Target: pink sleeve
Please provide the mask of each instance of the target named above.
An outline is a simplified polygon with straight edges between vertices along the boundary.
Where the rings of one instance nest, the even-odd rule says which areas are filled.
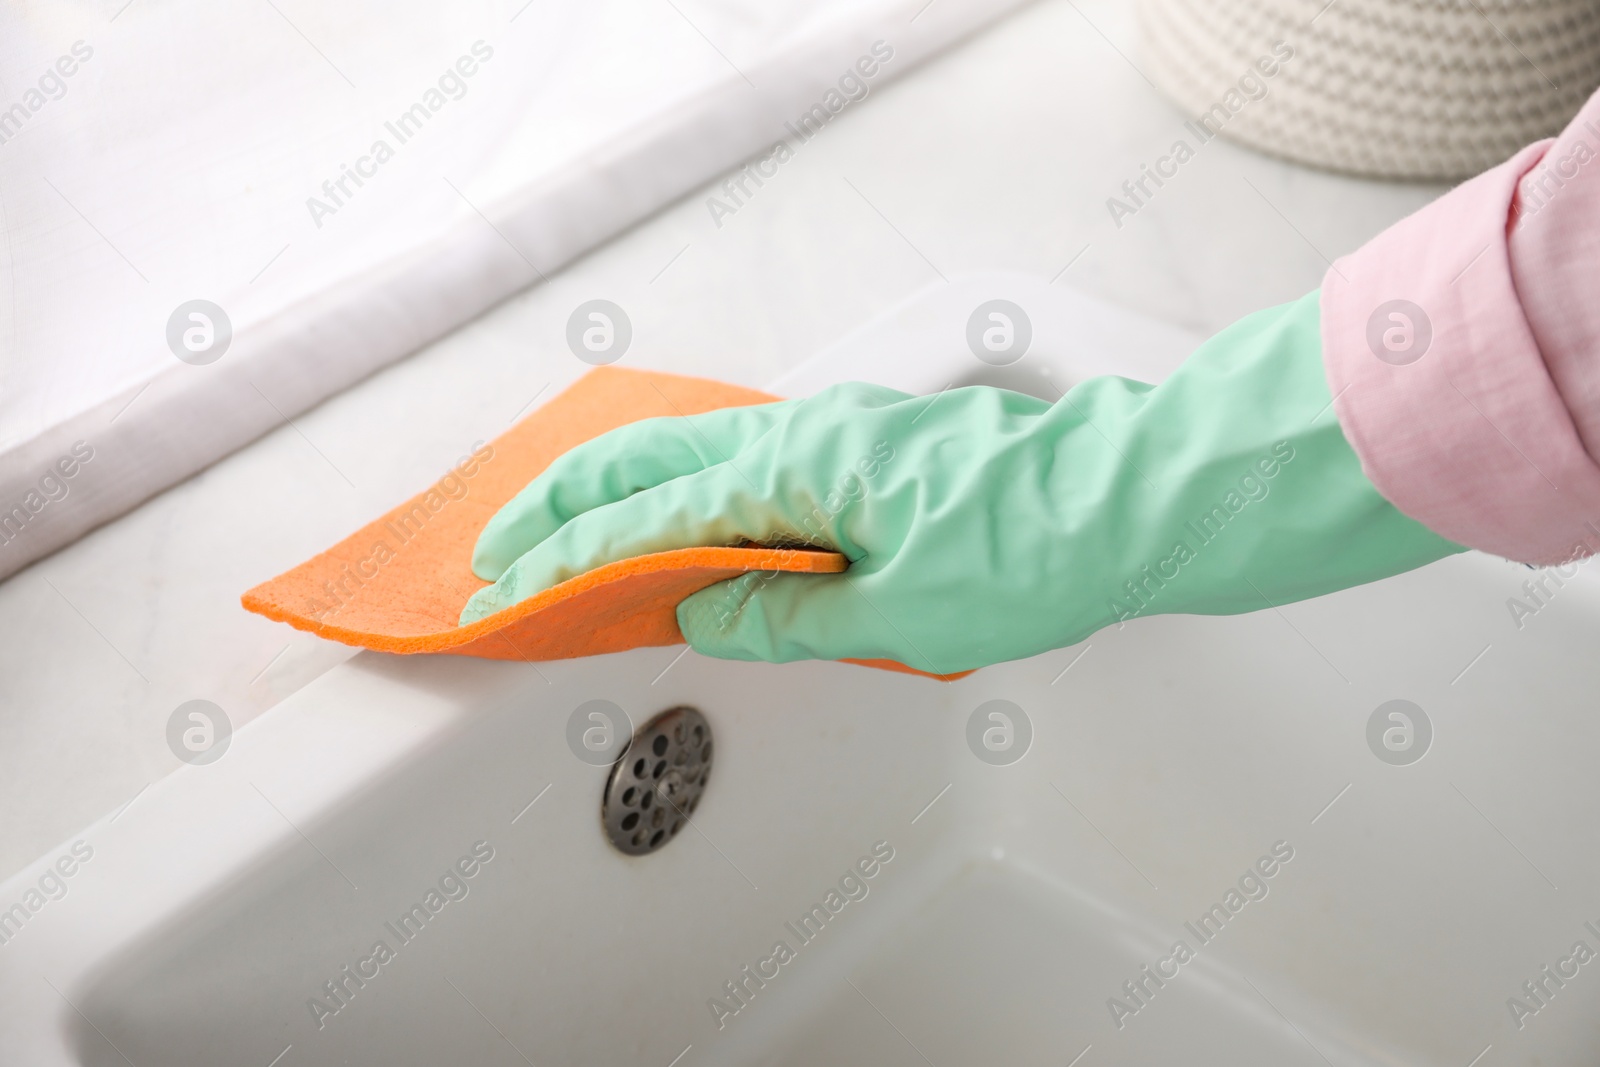
[[[1600,96],[1598,92],[1558,138],[1529,146],[1504,163],[1463,184],[1333,264],[1324,280],[1321,301],[1325,369],[1341,426],[1374,486],[1400,510],[1450,540],[1519,561],[1549,565],[1600,552],[1600,325]]]

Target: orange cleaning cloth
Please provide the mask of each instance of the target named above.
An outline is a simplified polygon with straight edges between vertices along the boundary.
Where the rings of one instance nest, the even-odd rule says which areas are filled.
[[[488,444],[478,448],[440,481],[322,553],[242,595],[245,609],[342,643],[392,653],[446,653],[533,662],[684,643],[675,616],[676,605],[691,593],[746,572],[839,573],[848,562],[836,552],[800,549],[706,547],[680,549],[630,558],[594,569],[464,627],[456,625],[468,598],[487,584],[471,571],[471,556],[479,533],[492,516],[562,453],[617,426],[654,416],[691,415],[725,407],[766,403],[778,398],[721,382],[601,366]],[[867,666],[925,674],[890,660],[850,660]]]

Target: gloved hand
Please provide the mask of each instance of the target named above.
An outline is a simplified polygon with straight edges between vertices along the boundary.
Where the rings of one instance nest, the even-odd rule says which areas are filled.
[[[943,675],[1073,644],[1104,626],[1151,613],[1232,614],[1278,605],[1392,575],[1462,550],[1394,509],[1367,481],[1336,420],[1321,366],[1317,293],[1296,302],[1251,315],[1209,340],[1159,387],[1108,376],[1084,381],[1055,404],[1000,389],[975,386],[917,398],[871,385],[841,384],[808,399],[629,424],[582,445],[557,460],[488,522],[475,548],[473,570],[495,584],[475,594],[460,616],[463,625],[606,562],[670,548],[750,542],[834,547],[851,561],[844,574],[747,576],[704,589],[679,604],[677,621],[690,644],[705,655],[752,660],[887,658]]]

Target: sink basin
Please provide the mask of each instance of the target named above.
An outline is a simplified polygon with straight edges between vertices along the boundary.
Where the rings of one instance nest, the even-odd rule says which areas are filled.
[[[1240,617],[1145,617],[1067,648],[946,682],[834,663],[771,665],[714,661],[673,647],[544,664],[360,654],[238,731],[220,760],[181,768],[0,886],[0,1062],[34,1065],[607,1064],[1129,1065],[1595,1063],[1600,1050],[1600,898],[1591,814],[1597,806],[1592,650],[1600,645],[1600,589],[1585,566],[1519,620],[1506,607],[1535,572],[1472,552],[1368,587]],[[1160,378],[1196,340],[1034,278],[986,274],[945,283],[866,325],[771,387],[794,396],[852,377],[923,393],[983,381],[1049,396],[1092,373]],[[715,737],[715,768],[689,824],[658,851],[629,857],[610,846],[600,816],[610,767],[576,757],[567,740],[575,708],[610,700],[637,725],[677,705],[699,709]],[[1026,355],[1001,365],[975,359],[964,334],[972,309],[997,298],[1026,309],[1032,336]]]

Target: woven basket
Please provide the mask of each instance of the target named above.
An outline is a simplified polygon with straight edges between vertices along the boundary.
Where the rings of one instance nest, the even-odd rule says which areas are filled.
[[[1502,161],[1527,143],[1557,133],[1600,83],[1600,2],[1593,0],[1265,0],[1138,0],[1143,41],[1141,67],[1192,119],[1210,111],[1224,136],[1254,148],[1320,167],[1384,178],[1452,180],[1468,177]],[[1281,41],[1293,57],[1256,66]],[[1225,99],[1240,106],[1234,112],[1214,110]]]

